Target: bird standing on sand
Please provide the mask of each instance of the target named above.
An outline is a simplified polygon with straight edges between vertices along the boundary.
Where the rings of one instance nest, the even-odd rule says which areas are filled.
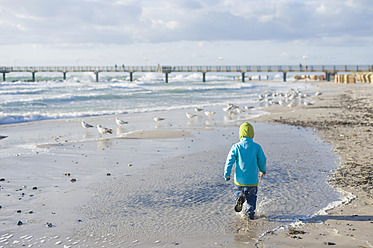
[[[128,124],[128,121],[126,121],[122,120],[117,117],[116,118],[116,123],[120,126],[125,125],[123,124]]]
[[[200,108],[195,107],[194,111],[195,109],[195,112],[199,112],[204,111],[202,110],[204,109]]]
[[[246,111],[240,108],[236,108],[237,113],[244,113]]]
[[[210,117],[214,115],[216,112],[204,111],[206,112],[204,112],[206,116]]]
[[[155,119],[153,120],[159,123],[161,121],[166,119],[161,117],[155,116],[157,117],[152,118]]]
[[[186,116],[190,119],[192,119],[198,115],[187,113],[189,112],[186,112]]]
[[[85,128],[91,128],[94,126],[92,125],[91,125],[85,122],[86,121],[81,121],[81,123],[84,129]]]
[[[103,125],[97,125],[98,132],[102,134],[102,136],[103,138],[105,134],[108,133],[112,134],[112,131],[114,130],[101,126]]]

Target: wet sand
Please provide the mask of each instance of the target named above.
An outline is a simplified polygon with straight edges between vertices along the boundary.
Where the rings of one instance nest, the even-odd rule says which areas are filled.
[[[365,236],[371,232],[371,197],[369,173],[360,173],[360,166],[371,161],[366,155],[371,151],[370,133],[366,118],[358,118],[360,125],[344,125],[346,110],[339,105],[346,102],[343,93],[348,91],[371,93],[371,85],[338,85],[322,82],[320,86],[321,96],[316,97],[314,105],[291,108],[277,106],[266,109],[272,114],[263,116],[254,125],[257,129],[256,139],[265,146],[272,164],[282,161],[296,165],[305,152],[309,153],[305,158],[311,164],[324,166],[318,158],[328,147],[305,127],[315,128],[323,139],[334,146],[344,165],[354,167],[356,172],[341,167],[333,177],[335,185],[352,192],[355,197],[350,203],[329,211],[327,215],[317,216],[304,225],[297,227],[292,236],[287,229],[261,234],[280,225],[289,226],[293,221],[273,221],[259,211],[265,207],[259,206],[258,217],[254,222],[248,222],[232,211],[231,185],[221,178],[226,155],[232,143],[237,142],[238,126],[246,119],[245,114],[227,122],[221,110],[212,118],[186,119],[184,110],[168,113],[156,113],[166,116],[166,120],[157,124],[152,120],[154,113],[128,116],[121,116],[131,122],[128,126],[114,128],[115,134],[102,139],[95,129],[82,130],[79,120],[48,121],[4,126],[1,131],[10,136],[0,142],[1,152],[8,154],[1,162],[1,177],[2,211],[0,246],[9,247],[27,246],[42,247],[64,246],[70,247],[264,247],[320,245],[340,238],[338,232],[342,233],[351,243],[357,236],[366,247],[373,243]],[[88,123],[114,127],[112,116],[86,118]],[[262,191],[275,192],[269,176],[263,182]],[[354,107],[351,114],[366,114],[366,109]],[[316,200],[319,190],[316,186],[324,180],[320,178],[315,187],[310,186]],[[284,180],[282,184],[294,190],[294,180]],[[295,173],[285,178],[290,179],[301,173],[294,167]],[[326,179],[329,170],[318,169]],[[287,143],[282,142],[289,134],[293,135]],[[302,227],[307,234],[297,234]],[[346,151],[356,150],[345,158]],[[262,124],[258,122],[271,122],[276,124]],[[276,209],[276,204],[271,203],[272,209]],[[333,166],[333,158],[327,164]],[[22,221],[22,225],[17,226],[17,221]],[[28,146],[22,146],[23,139]],[[15,172],[12,167],[21,168]],[[291,140],[299,140],[293,145]],[[297,193],[290,191],[288,195]]]
[[[316,83],[322,95],[314,97],[314,105],[298,107],[290,109],[285,107],[276,107],[265,109],[272,114],[259,117],[258,121],[262,121],[304,127],[309,127],[315,129],[322,139],[333,145],[334,150],[341,160],[340,166],[330,178],[330,183],[335,187],[351,195],[351,200],[333,209],[320,214],[302,224],[280,230],[264,237],[260,242],[260,247],[321,247],[325,246],[348,247],[373,247],[373,189],[372,175],[373,163],[373,142],[372,138],[373,126],[373,85],[361,83],[355,84],[339,84],[327,82]]]

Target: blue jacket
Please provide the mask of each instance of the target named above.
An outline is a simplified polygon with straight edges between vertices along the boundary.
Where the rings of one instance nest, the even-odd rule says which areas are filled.
[[[227,157],[225,167],[224,178],[230,177],[232,168],[235,163],[235,176],[234,178],[235,184],[243,186],[250,186],[257,185],[259,181],[259,171],[266,174],[266,158],[261,146],[253,141],[253,138],[249,137],[242,137],[239,142],[233,145]]]

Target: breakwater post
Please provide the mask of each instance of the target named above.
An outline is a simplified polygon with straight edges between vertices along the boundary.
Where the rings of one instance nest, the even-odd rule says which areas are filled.
[[[172,67],[170,66],[162,66],[162,70],[161,70],[165,75],[165,82],[168,83],[168,74],[171,73],[172,69]]]
[[[32,82],[35,82],[35,77],[36,71],[31,71],[32,75]]]

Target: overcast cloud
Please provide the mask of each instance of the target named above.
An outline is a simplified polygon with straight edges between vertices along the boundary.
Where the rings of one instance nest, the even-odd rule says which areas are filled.
[[[25,60],[29,55],[15,52],[29,46],[44,47],[63,59],[59,54],[61,49],[72,49],[84,56],[83,50],[104,50],[108,53],[111,47],[116,49],[121,48],[125,50],[131,48],[129,52],[135,56],[136,44],[141,51],[141,61],[145,55],[152,59],[152,55],[141,47],[151,44],[158,48],[166,45],[175,47],[186,44],[193,53],[193,46],[199,49],[205,45],[227,44],[258,45],[267,42],[263,49],[282,44],[282,56],[287,47],[308,46],[312,49],[330,47],[354,47],[371,49],[373,42],[373,5],[371,0],[176,0],[154,0],[148,1],[132,0],[0,0],[0,48],[6,57],[0,63],[8,63],[11,59]],[[363,58],[362,63],[368,63]],[[98,58],[91,57],[93,61]],[[189,58],[192,63],[196,62]]]

